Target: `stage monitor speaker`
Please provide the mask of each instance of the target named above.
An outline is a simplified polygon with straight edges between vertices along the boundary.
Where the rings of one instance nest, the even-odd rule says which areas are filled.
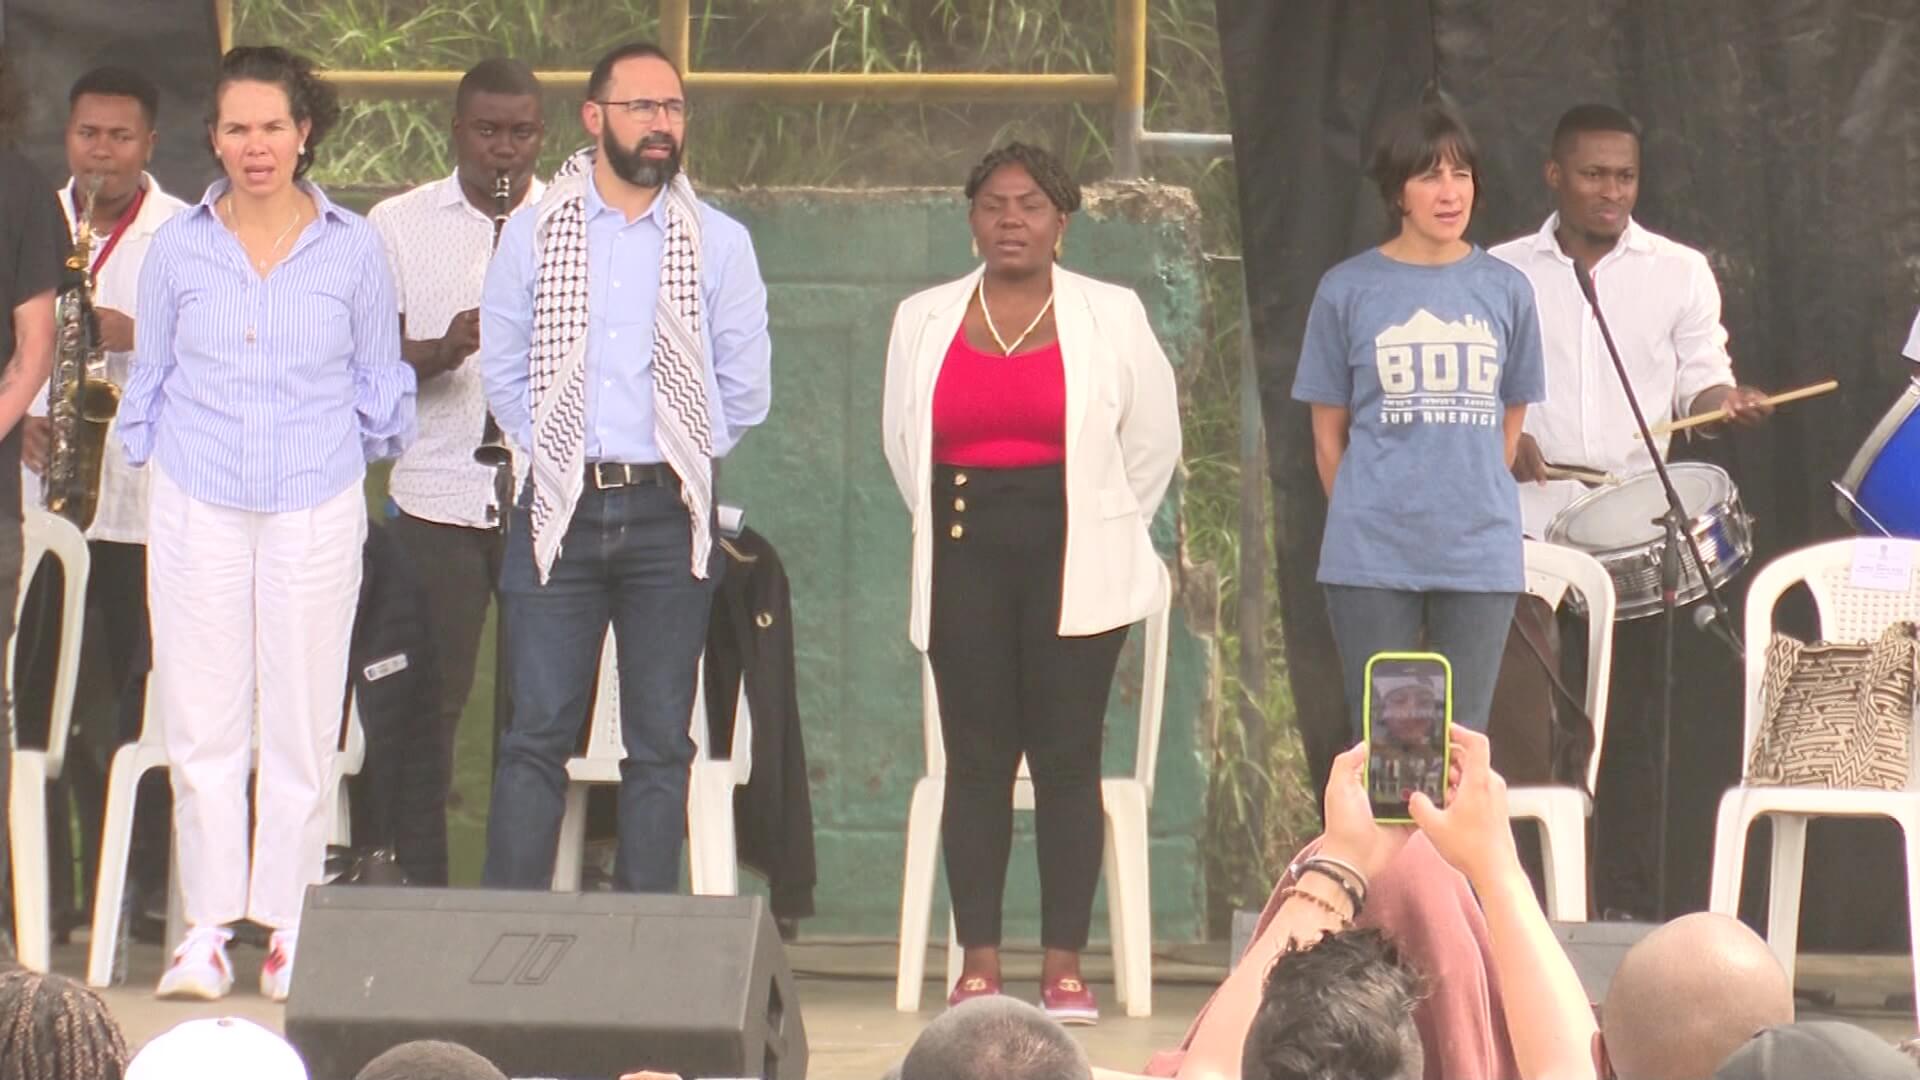
[[[286,1015],[286,1033],[308,1064],[314,1080],[351,1080],[368,1061],[393,1046],[416,1039],[440,1039],[464,1044],[494,1061],[508,1076],[606,1080],[643,1068],[695,1077],[805,1080],[808,1045],[784,949],[763,898],[742,898],[355,887],[311,889],[301,927],[302,947]]]
[[[1591,1002],[1598,1004],[1603,1001],[1608,987],[1625,953],[1660,924],[1635,922],[1555,922],[1552,927],[1572,963]]]

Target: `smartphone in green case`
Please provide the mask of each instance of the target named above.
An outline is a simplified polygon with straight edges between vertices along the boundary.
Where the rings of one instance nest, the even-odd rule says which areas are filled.
[[[1451,666],[1445,657],[1436,653],[1392,652],[1377,654],[1368,660],[1365,676],[1364,735],[1369,751],[1363,778],[1375,820],[1382,822],[1410,823],[1409,801],[1412,791],[1424,791],[1437,806],[1444,802],[1450,763],[1450,732],[1453,708]]]

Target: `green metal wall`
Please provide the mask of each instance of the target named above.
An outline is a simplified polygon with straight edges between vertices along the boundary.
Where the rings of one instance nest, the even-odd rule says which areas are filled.
[[[889,936],[897,931],[906,810],[912,785],[923,771],[918,656],[906,639],[910,523],[886,468],[879,441],[884,350],[894,306],[913,291],[962,275],[973,267],[962,202],[950,191],[896,190],[834,191],[780,190],[713,195],[714,201],[749,225],[768,286],[774,354],[774,403],[770,419],[729,457],[722,498],[745,505],[749,522],[777,545],[793,579],[799,687],[812,779],[820,866],[819,915],[807,932]],[[1184,191],[1131,186],[1090,192],[1089,208],[1070,225],[1065,264],[1139,290],[1169,355],[1179,364],[1203,347],[1205,327],[1193,204]],[[1205,784],[1196,747],[1208,680],[1207,653],[1176,613],[1162,745],[1152,819],[1155,934],[1162,941],[1200,937],[1203,915],[1199,847]],[[1106,768],[1110,776],[1132,770],[1139,665],[1137,640],[1124,661],[1110,710]],[[1038,937],[1038,904],[1030,821],[1023,820],[1009,878],[1006,932],[1014,939]],[[1164,551],[1173,551],[1175,502],[1170,499],[1156,527]],[[944,902],[937,908],[935,938],[944,936]],[[1094,933],[1103,934],[1103,902]]]
[[[913,291],[961,276],[973,267],[962,202],[952,190],[775,190],[709,193],[708,198],[749,225],[769,293],[775,381],[770,419],[728,457],[721,497],[746,507],[748,523],[775,543],[792,578],[799,697],[809,758],[820,870],[817,910],[804,932],[882,938],[897,934],[907,806],[912,784],[923,773],[918,656],[906,639],[910,523],[886,468],[879,440],[884,351],[894,306]],[[1131,185],[1089,190],[1087,209],[1070,224],[1065,263],[1075,269],[1139,291],[1167,354],[1178,367],[1206,344],[1196,206],[1184,190]],[[1205,787],[1198,744],[1211,679],[1209,650],[1189,629],[1176,604],[1161,749],[1152,815],[1153,924],[1158,941],[1198,940],[1203,932],[1204,895],[1199,848]],[[463,722],[450,827],[456,883],[478,880],[490,776],[486,733],[491,727],[492,655],[484,649]],[[1137,639],[1125,654],[1110,707],[1105,767],[1109,775],[1131,773],[1136,737],[1139,659]],[[1029,818],[1022,817],[1009,877],[1005,930],[1013,941],[1038,937],[1037,879]],[[1157,539],[1170,558],[1176,547],[1177,482],[1155,525]],[[389,191],[335,193],[360,211]],[[944,884],[936,890],[935,941],[945,937]],[[372,504],[384,501],[384,468],[369,483]],[[1095,937],[1104,937],[1104,899],[1096,902]]]

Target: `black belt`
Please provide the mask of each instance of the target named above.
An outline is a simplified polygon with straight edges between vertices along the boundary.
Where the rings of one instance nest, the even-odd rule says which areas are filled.
[[[663,463],[588,462],[586,468],[586,479],[589,487],[600,490],[605,490],[637,486],[653,486],[677,488],[681,481],[671,467]]]

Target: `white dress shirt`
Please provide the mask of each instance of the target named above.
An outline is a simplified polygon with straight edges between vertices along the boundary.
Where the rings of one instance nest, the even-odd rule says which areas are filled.
[[[478,306],[493,245],[494,219],[468,202],[456,174],[382,201],[368,213],[386,247],[409,340],[423,340],[443,336],[455,314]],[[390,495],[403,512],[430,522],[487,529],[498,524],[494,469],[472,460],[484,429],[487,407],[475,353],[453,369],[419,381],[417,403],[418,440],[396,461],[389,482]],[[545,187],[535,179],[521,205],[536,203]]]
[[[1703,390],[1735,384],[1717,284],[1704,254],[1647,230],[1631,220],[1615,247],[1596,264],[1592,273],[1596,294],[1650,427],[1686,413]],[[1534,285],[1545,351],[1548,397],[1529,409],[1524,430],[1535,438],[1546,461],[1627,476],[1653,468],[1595,319],[1579,288],[1572,261],[1557,244],[1557,213],[1536,233],[1492,247],[1491,253],[1523,271]],[[1589,489],[1574,480],[1520,485],[1523,523],[1528,536],[1542,537],[1553,517]],[[1663,453],[1670,439],[1657,438]]]
[[[94,288],[94,305],[134,317],[140,273],[152,236],[161,225],[186,207],[184,202],[164,192],[150,175],[142,174],[147,193],[138,214],[97,273]],[[94,521],[86,531],[87,539],[144,545],[147,537],[148,501],[147,472],[129,466],[114,424],[110,424],[103,454],[101,484]],[[129,381],[133,352],[107,352],[104,357],[109,381],[124,390]],[[39,475],[23,466],[23,505],[42,506],[43,498]],[[71,178],[59,197],[70,235],[75,227],[74,187]],[[48,411],[47,388],[43,385],[28,413],[44,417]],[[92,250],[96,261],[107,236],[95,232]]]

